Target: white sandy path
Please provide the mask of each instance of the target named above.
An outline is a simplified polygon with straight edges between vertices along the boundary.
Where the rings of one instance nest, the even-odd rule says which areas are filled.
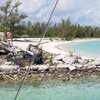
[[[55,54],[65,54],[63,55],[68,54],[69,54],[69,53],[59,49],[59,47],[58,49],[59,45],[64,44],[77,43],[83,42],[92,41],[99,40],[100,38],[99,39],[97,38],[93,39],[76,39],[72,41],[55,41],[43,44],[42,47],[42,49],[50,53]],[[83,58],[88,58],[86,56]],[[58,46],[58,47],[57,48],[57,46]],[[77,55],[77,54],[76,53],[76,55]]]
[[[51,42],[43,44],[42,43],[42,48],[43,50],[52,54],[68,54],[68,53],[64,51],[57,48],[56,46],[66,43],[70,43],[68,41],[66,42]]]
[[[40,39],[41,38],[28,38],[27,40],[31,41],[29,42],[24,42],[26,40],[22,38],[20,39],[20,38],[16,40],[22,40],[23,42],[17,41],[13,41],[13,45],[21,48],[24,50],[26,50],[29,45],[30,44],[37,45],[39,43]],[[40,43],[47,43],[51,41],[49,39],[45,39]]]
[[[13,45],[18,47],[24,50],[26,50],[29,44],[35,44],[32,42],[19,42],[15,41],[14,43],[13,41]]]
[[[97,39],[80,39],[82,40],[78,39],[76,39],[72,41],[52,41],[48,40],[47,39],[48,43],[45,43],[47,41],[43,40],[42,43],[44,42],[44,44],[41,45],[42,49],[47,52],[54,54],[69,54],[69,53],[64,51],[57,48],[57,46],[63,44],[76,43],[88,41],[99,40]],[[37,42],[13,42],[14,45],[19,47],[23,49],[24,50],[26,50],[29,44],[37,44],[38,41],[37,39]],[[33,40],[34,40],[34,39],[33,38]],[[35,38],[35,40],[36,40],[36,39]]]
[[[48,43],[45,43],[41,45],[42,49],[47,52],[54,54],[68,54],[68,53],[57,48],[56,47],[56,46],[62,44],[67,43],[69,42],[61,42],[55,41],[57,42],[53,41],[53,42],[48,41]],[[37,42],[21,42],[15,41],[14,40],[13,45],[23,49],[23,50],[27,50],[28,45],[31,44],[37,44]],[[41,42],[46,42],[44,40]]]

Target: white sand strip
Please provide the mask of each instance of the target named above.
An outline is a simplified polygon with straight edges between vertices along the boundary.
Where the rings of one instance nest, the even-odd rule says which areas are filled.
[[[69,43],[67,42],[50,42],[48,43],[42,44],[42,48],[43,50],[52,54],[68,54],[68,53],[57,48],[56,47],[56,46],[64,43]]]
[[[57,41],[51,42],[43,44],[42,43],[42,48],[43,50],[53,54],[69,54],[66,50],[66,52],[56,47],[62,44],[68,44],[71,43],[69,44],[74,43],[84,42],[91,41],[100,40],[97,38],[95,39],[77,39],[70,41],[59,41],[61,42]],[[88,57],[83,57],[86,58]]]
[[[97,39],[76,39],[72,41],[51,41],[48,39],[44,39],[43,38],[42,43],[45,43],[41,45],[42,49],[47,52],[54,54],[69,54],[66,50],[66,52],[62,50],[61,51],[58,47],[57,49],[57,46],[63,44],[76,43],[88,41],[99,40]],[[36,43],[38,42],[39,39],[36,40],[36,38],[35,41],[37,41],[37,42],[19,42],[13,42],[14,45],[19,47],[23,49],[24,50],[26,50],[29,44],[38,44]],[[32,40],[34,40],[34,37],[33,39],[32,37],[31,41]],[[46,43],[47,40],[48,43]]]

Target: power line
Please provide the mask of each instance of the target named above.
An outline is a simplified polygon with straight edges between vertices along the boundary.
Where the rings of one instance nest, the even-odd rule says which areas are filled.
[[[56,0],[56,2],[51,13],[46,25],[46,28],[41,39],[39,41],[37,46],[39,46],[42,40],[45,36],[47,32],[50,21],[55,10],[59,0]],[[33,65],[35,57],[36,57],[36,55],[35,53],[33,60],[30,65],[26,71],[21,83],[16,94],[14,98],[14,100],[17,100],[17,98],[21,89],[27,75],[30,69],[30,66]]]
[[[46,25],[46,28],[43,35],[38,44],[39,46],[42,40],[45,36],[47,32],[49,25],[50,21],[55,10],[59,0],[56,0],[56,2],[52,11],[50,16]]]

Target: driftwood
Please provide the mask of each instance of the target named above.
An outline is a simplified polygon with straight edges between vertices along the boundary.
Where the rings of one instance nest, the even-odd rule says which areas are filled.
[[[6,51],[4,52],[8,52],[8,53],[12,51],[11,45],[10,47],[6,42],[0,42],[0,49]]]
[[[4,50],[5,52],[9,54],[7,57],[7,61],[11,61],[18,65],[23,66],[27,65],[25,64],[31,64],[29,63],[33,62],[33,64],[43,64],[43,50],[41,49],[37,46],[30,44],[27,49],[28,50],[23,50],[22,48],[16,47],[12,45],[9,45],[5,42],[1,42],[0,45],[0,49]]]

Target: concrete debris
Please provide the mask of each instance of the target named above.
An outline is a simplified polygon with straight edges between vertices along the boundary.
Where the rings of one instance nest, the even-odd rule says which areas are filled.
[[[89,59],[83,58],[79,56],[76,55],[70,56],[66,54],[62,54],[52,55],[46,52],[41,48],[36,45],[34,45],[30,44],[27,48],[27,50],[23,50],[23,48],[19,48],[18,46],[10,45],[9,45],[5,42],[1,42],[0,45],[0,49],[4,51],[5,53],[6,51],[4,59],[2,61],[2,56],[0,62],[1,67],[0,65],[0,71],[5,70],[11,70],[22,69],[26,69],[24,70],[28,69],[36,71],[38,70],[39,71],[55,69],[70,69],[68,70],[72,71],[76,69],[85,69],[98,68],[99,70],[100,66],[100,59]]]

